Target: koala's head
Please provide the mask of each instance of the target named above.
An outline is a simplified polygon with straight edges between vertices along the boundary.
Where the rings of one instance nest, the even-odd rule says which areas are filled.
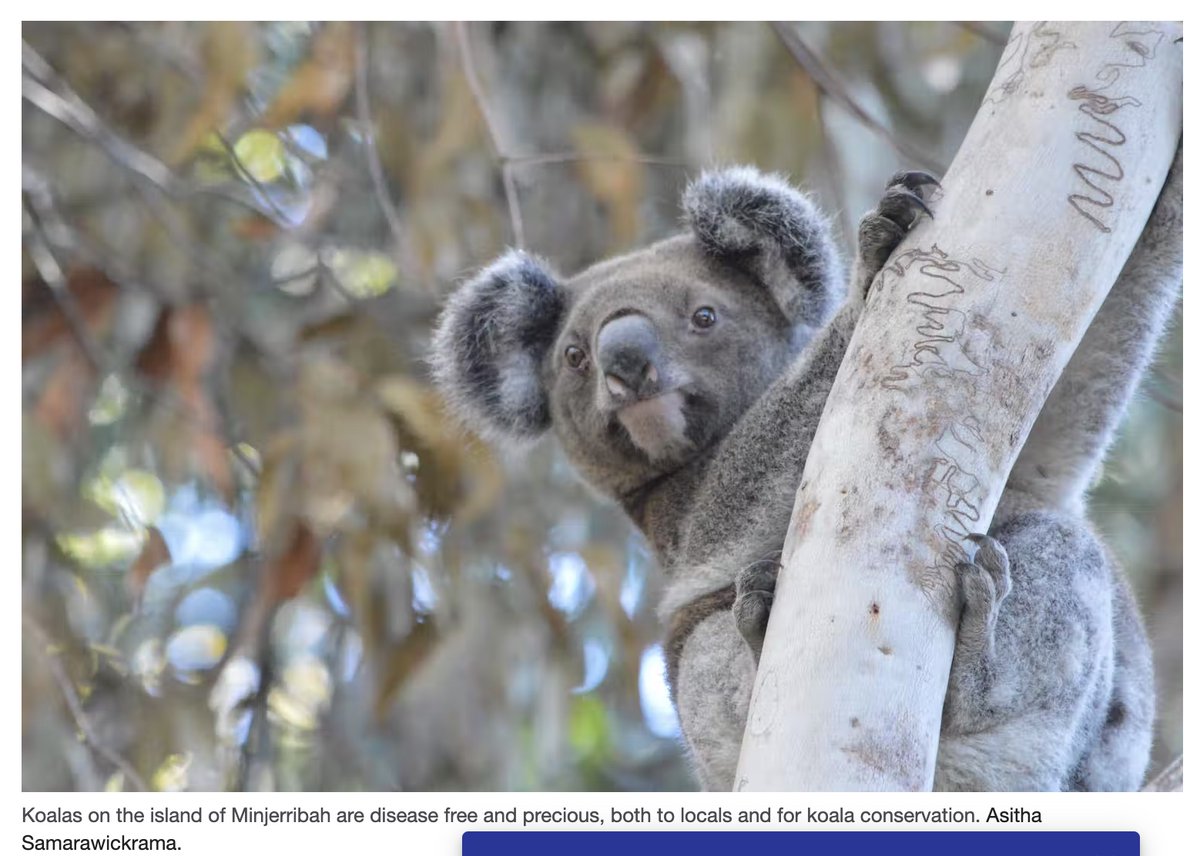
[[[475,430],[491,440],[529,440],[553,429],[575,467],[594,487],[619,498],[703,454],[722,438],[783,370],[841,300],[844,280],[827,222],[806,197],[780,179],[745,167],[705,174],[688,188],[682,199],[688,231],[636,252],[596,265],[568,279],[561,279],[541,260],[514,250],[495,262],[451,296],[434,336],[435,378],[461,417]]]

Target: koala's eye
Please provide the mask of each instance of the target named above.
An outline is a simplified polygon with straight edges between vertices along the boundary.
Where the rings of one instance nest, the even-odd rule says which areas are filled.
[[[716,314],[714,309],[706,306],[696,310],[692,317],[692,323],[697,327],[702,329],[711,327],[716,321]]]
[[[586,354],[581,347],[570,345],[565,350],[564,355],[567,365],[573,369],[579,370],[585,366],[586,362]]]

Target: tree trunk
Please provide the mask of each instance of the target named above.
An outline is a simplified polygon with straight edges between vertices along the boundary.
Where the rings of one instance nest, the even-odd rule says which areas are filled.
[[[1046,397],[1119,272],[1153,207],[1181,133],[1181,28],[1174,24],[1109,23],[1017,23],[979,112],[947,176],[935,218],[914,229],[877,279],[826,405],[798,492],[740,758],[738,790],[917,790],[931,787],[957,620],[956,566],[966,534],[986,531],[1009,471]]]

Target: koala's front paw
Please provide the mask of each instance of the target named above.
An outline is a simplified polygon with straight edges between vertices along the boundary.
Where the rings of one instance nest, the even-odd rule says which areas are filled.
[[[1002,603],[1011,590],[1011,581],[1009,560],[1003,545],[987,535],[975,534],[966,536],[978,545],[973,561],[960,563],[957,567],[963,601],[963,607],[958,630],[956,660],[969,657],[988,656],[992,653],[996,621]]]
[[[921,171],[902,171],[892,177],[878,206],[864,216],[860,222],[858,236],[857,280],[855,284],[863,295],[896,247],[922,214],[933,216],[926,203],[933,189],[941,186],[933,176]]]
[[[732,610],[738,630],[750,647],[757,663],[760,656],[774,595],[777,577],[780,565],[772,560],[760,560],[741,570],[735,581],[735,599]]]

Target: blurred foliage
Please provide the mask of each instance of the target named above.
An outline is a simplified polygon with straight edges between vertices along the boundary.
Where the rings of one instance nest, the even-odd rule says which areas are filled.
[[[1004,40],[1002,26],[945,23],[802,25],[784,35],[763,24],[535,24],[86,23],[25,25],[23,52],[23,764],[26,789],[677,789],[691,787],[665,688],[654,609],[658,580],[642,543],[618,512],[582,489],[549,442],[520,457],[493,453],[449,424],[422,362],[440,299],[453,284],[508,245],[523,244],[570,270],[674,231],[678,193],[689,174],[714,162],[746,161],[801,177],[847,230],[909,151],[931,164],[948,164],[973,115]],[[1133,574],[1157,644],[1163,699],[1161,757],[1180,745],[1180,342],[1176,336],[1097,491],[1097,517]]]

